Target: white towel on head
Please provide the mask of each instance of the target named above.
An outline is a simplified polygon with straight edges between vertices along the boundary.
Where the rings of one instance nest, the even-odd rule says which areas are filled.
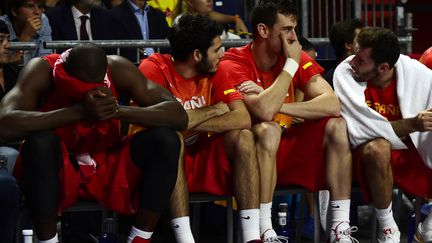
[[[384,138],[392,144],[392,149],[406,149],[405,143],[397,136],[388,120],[377,112],[366,105],[364,92],[367,83],[355,81],[352,76],[352,70],[348,62],[355,56],[351,56],[346,59],[336,68],[333,80],[335,91],[341,103],[341,113],[347,123],[350,141],[354,148],[367,141],[380,137]],[[417,116],[420,111],[426,110],[432,107],[432,71],[419,62],[401,54],[395,66],[396,70],[397,90],[400,109],[403,118],[411,118]],[[413,132],[410,136],[425,164],[432,169],[432,132]]]

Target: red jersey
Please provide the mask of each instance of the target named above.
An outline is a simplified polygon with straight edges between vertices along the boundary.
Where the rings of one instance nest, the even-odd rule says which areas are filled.
[[[368,81],[367,87],[364,92],[366,102],[368,106],[376,111],[380,114],[385,117],[390,121],[402,119],[396,88],[397,88],[396,84],[397,82],[395,76],[393,76],[392,80],[389,86],[383,89],[380,89],[369,82]]]
[[[159,84],[169,90],[183,106],[186,110],[199,108],[211,105],[220,102],[229,103],[233,101],[243,99],[239,92],[235,89],[228,75],[223,72],[217,72],[211,75],[207,74],[203,75],[198,75],[190,79],[186,79],[177,73],[171,55],[167,54],[163,55],[155,53],[148,58],[143,60],[138,69],[149,79]]]
[[[252,54],[251,47],[252,43],[245,46],[237,48],[230,48],[225,54],[220,65],[220,69],[228,72],[234,83],[234,85],[238,85],[245,81],[251,80],[265,89],[269,87],[279,75],[285,63],[286,58],[281,55],[271,71],[264,71],[258,69]],[[303,92],[306,85],[312,76],[322,73],[325,70],[304,52],[301,52],[299,68],[294,76],[286,98],[284,103],[289,103],[294,102],[294,89],[298,88]],[[280,125],[290,126],[291,117],[287,115],[279,113],[275,120],[278,121]]]

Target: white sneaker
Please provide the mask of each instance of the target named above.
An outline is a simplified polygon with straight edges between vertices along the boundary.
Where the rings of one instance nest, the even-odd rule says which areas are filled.
[[[354,242],[355,243],[359,243],[359,241],[353,237],[351,235],[352,232],[355,232],[359,229],[355,226],[350,227],[348,223],[349,222],[342,222],[337,225],[335,229],[331,229],[330,232],[330,236],[329,243],[350,243]]]
[[[422,226],[423,225],[422,222],[420,222],[417,228],[417,230],[415,235],[415,239],[416,241],[421,243],[430,242],[432,241],[432,230],[426,231],[425,232]]]
[[[400,236],[401,234],[399,230],[397,228],[396,230],[391,228],[385,228],[378,234],[378,238],[377,239],[379,243],[400,243]]]
[[[284,236],[276,236],[274,237],[270,237],[264,240],[263,239],[263,243],[287,243],[289,242],[289,238]]]

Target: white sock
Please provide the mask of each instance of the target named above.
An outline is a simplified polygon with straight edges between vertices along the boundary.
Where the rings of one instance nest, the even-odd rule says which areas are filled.
[[[183,217],[175,218],[171,220],[171,225],[173,229],[177,243],[193,243],[195,242],[191,231],[190,224],[190,220],[189,216],[185,216]]]
[[[58,234],[57,233],[54,237],[48,240],[42,240],[44,241],[40,240],[37,240],[38,243],[57,243],[59,242],[58,238]]]
[[[153,233],[154,232],[149,232],[141,230],[133,226],[132,227],[130,233],[127,240],[127,243],[131,243],[133,239],[137,236],[138,236],[144,239],[150,239]]]
[[[376,215],[378,222],[380,228],[383,229],[391,228],[394,230],[398,230],[398,227],[393,217],[392,207],[392,203],[390,203],[390,204],[387,208],[383,209],[379,209],[375,208]]]
[[[272,202],[268,202],[270,203],[260,203],[260,210],[259,214],[260,224],[260,235],[263,235],[263,233],[270,230],[274,232],[275,235],[273,236],[276,236],[276,234],[273,229],[272,224],[271,216]]]
[[[349,223],[350,205],[350,200],[348,199],[346,200],[333,200],[329,202],[330,208],[329,206],[330,212],[332,225],[331,228],[334,229],[342,222],[346,222],[346,224],[341,224],[338,228],[339,230],[343,230],[349,227]]]
[[[246,242],[253,240],[256,240],[260,239],[259,224],[259,209],[249,209],[245,210],[241,210],[239,211],[241,230],[242,228],[243,241]]]

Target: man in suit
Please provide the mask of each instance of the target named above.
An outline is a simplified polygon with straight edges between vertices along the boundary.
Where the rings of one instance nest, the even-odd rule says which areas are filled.
[[[109,13],[105,10],[97,7],[97,0],[66,0],[61,4],[46,11],[46,15],[48,16],[52,29],[52,40],[111,40],[118,38],[114,35],[117,33],[113,19]]]
[[[163,12],[148,5],[146,0],[126,0],[121,4],[111,10],[111,13],[120,26],[120,30],[119,34],[120,39],[136,39],[140,40],[157,39],[164,39],[168,36],[169,27]],[[135,49],[130,48],[122,50],[121,54],[132,61],[137,61],[137,54]],[[145,48],[141,54],[141,56],[148,56],[155,51],[153,48]]]

